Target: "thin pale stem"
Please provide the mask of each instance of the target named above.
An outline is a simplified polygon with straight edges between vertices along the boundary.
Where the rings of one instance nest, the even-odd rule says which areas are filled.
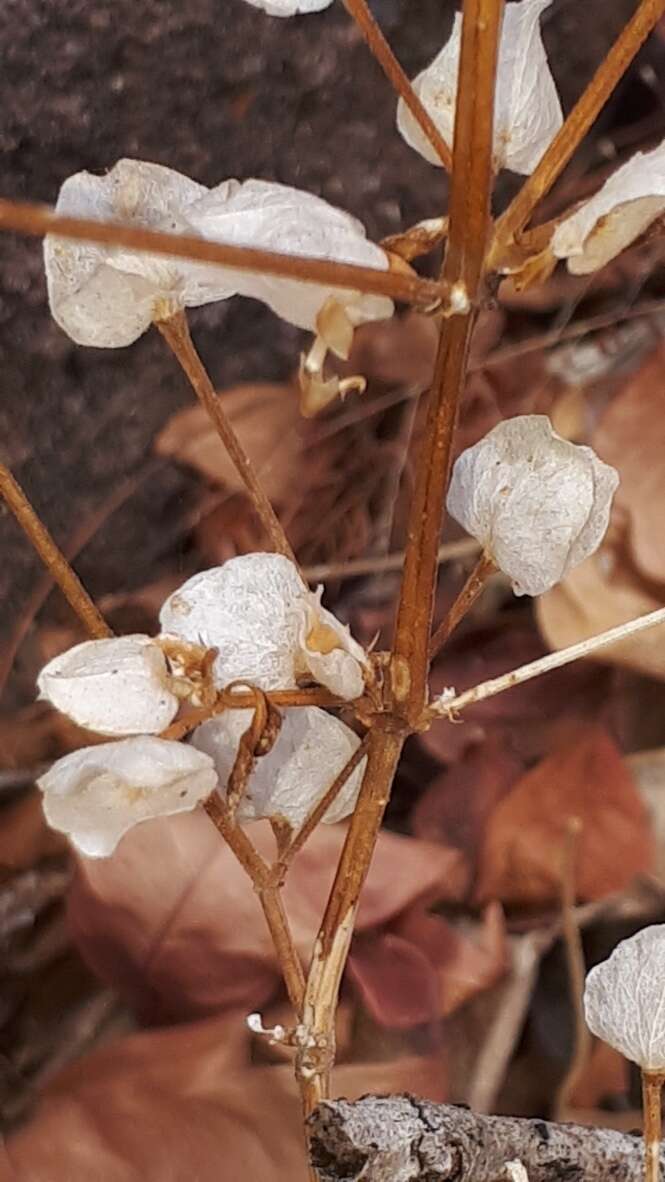
[[[251,709],[255,704],[255,693],[248,691],[223,690],[218,693],[216,702],[211,706],[205,706],[192,710],[182,718],[173,723],[160,734],[162,738],[176,741],[182,739],[204,722],[229,709]],[[279,691],[266,691],[265,696],[271,705],[279,709],[312,707],[329,708],[348,706],[348,702],[319,687],[308,689],[299,689]]]
[[[483,553],[478,560],[460,592],[444,618],[433,633],[430,644],[430,657],[433,658],[440,650],[479,597],[489,577],[498,570],[491,556]]]
[[[359,797],[347,834],[324,916],[316,941],[307,979],[302,1022],[310,1035],[312,1044],[301,1052],[298,1064],[299,1071],[315,1083],[315,1091],[323,1098],[330,1094],[330,1079],[335,1053],[335,1016],[341,979],[348,955],[360,893],[364,884],[404,741],[404,735],[393,733],[377,725],[368,735],[367,764]]]
[[[641,0],[636,12],[624,28],[531,175],[497,223],[491,253],[491,266],[498,265],[504,251],[528,222],[536,206],[552,187],[595,120],[647,37],[665,11],[665,0]]]
[[[108,638],[114,634],[28,500],[19,484],[5,465],[0,464],[0,493],[53,579],[61,589],[68,602],[92,638]]]
[[[661,608],[570,646],[546,655],[499,677],[486,681],[446,701],[442,700],[439,706],[433,705],[432,716],[452,717],[467,706],[485,700],[513,687],[584,657],[590,656],[615,643],[665,622],[665,608]]]
[[[336,563],[314,565],[303,568],[303,576],[310,583],[335,579],[345,579],[370,574],[374,574],[400,570],[404,563],[404,551],[396,553],[359,558]],[[438,547],[436,563],[440,564],[477,553],[480,545],[474,539],[465,539],[456,542],[446,543]]]
[[[345,7],[360,28],[370,51],[381,67],[388,80],[399,97],[401,97],[425,136],[431,144],[445,169],[450,171],[452,167],[452,152],[414,90],[412,85],[385,38],[379,26],[375,20],[365,0],[343,0]]]
[[[465,0],[455,124],[448,246],[443,275],[459,298],[457,314],[444,321],[436,363],[421,451],[416,463],[417,479],[409,517],[408,540],[397,617],[391,675],[394,708],[414,726],[426,702],[430,635],[434,601],[438,549],[451,456],[452,441],[465,380],[469,343],[475,319],[475,305],[481,291],[489,224],[492,175],[493,119],[496,66],[503,9],[503,0]]]
[[[643,1124],[643,1130],[645,1158],[645,1182],[659,1182],[660,1150],[662,1131],[661,1094],[665,1075],[660,1072],[654,1072],[642,1069]]]
[[[557,1094],[555,1109],[555,1120],[566,1120],[574,1090],[587,1064],[591,1045],[591,1035],[585,1019],[583,1000],[586,970],[579,921],[576,911],[577,862],[582,824],[578,817],[569,817],[566,821],[561,860],[561,928],[567,966],[570,1001],[574,1019],[573,1053],[568,1069]]]
[[[40,237],[49,233],[64,238],[97,243],[215,264],[239,270],[387,296],[396,300],[426,308],[446,298],[448,287],[440,282],[421,278],[414,274],[372,268],[209,241],[192,235],[179,235],[150,230],[140,227],[58,215],[48,206],[0,199],[0,229]]]
[[[216,393],[209,376],[193,344],[185,314],[181,312],[166,320],[155,321],[157,327],[181,366],[201,404],[210,418],[249,494],[256,513],[264,528],[274,551],[285,556],[295,563],[295,557],[282,526],[255,472],[251,462],[240,442],[230,422]]]

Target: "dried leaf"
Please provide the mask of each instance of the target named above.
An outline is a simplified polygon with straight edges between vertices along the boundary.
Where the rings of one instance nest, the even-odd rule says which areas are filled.
[[[648,816],[620,752],[607,733],[599,727],[591,727],[573,746],[557,751],[524,775],[496,808],[487,825],[475,895],[479,901],[498,899],[511,904],[541,905],[556,900],[560,888],[561,862],[565,826],[569,817],[579,817],[583,825],[577,842],[576,893],[581,900],[591,900],[625,888],[635,875],[650,868],[653,856],[653,843]]]
[[[157,1020],[206,1015],[238,1004],[256,1010],[277,990],[278,976],[272,947],[252,885],[205,815],[197,812],[145,823],[128,833],[114,855],[106,860],[80,860],[69,901],[69,913],[73,934],[88,964],[143,1014]],[[385,833],[380,838],[360,904],[358,926],[363,931],[386,923],[418,899],[461,899],[468,879],[463,857],[458,851]],[[342,826],[319,827],[295,861],[288,878],[284,894],[293,934],[304,959],[309,956],[344,837]],[[247,832],[265,857],[275,852],[268,825],[254,824]]]
[[[304,433],[295,391],[289,385],[273,384],[244,384],[219,392],[221,404],[259,476],[270,499],[278,504],[286,499],[303,458]],[[190,466],[214,484],[223,484],[234,492],[244,491],[244,486],[206,411],[198,405],[180,411],[170,418],[157,437],[154,446],[157,454]]]
[[[66,840],[47,826],[43,813],[40,794],[36,790],[14,804],[0,811],[0,880],[19,870],[31,868],[42,859],[65,852],[67,848]]]
[[[439,994],[436,970],[427,955],[413,942],[391,932],[356,937],[353,943],[348,966],[349,975],[371,1017],[380,1025],[395,1029],[404,1029],[436,1021],[439,1016]]]

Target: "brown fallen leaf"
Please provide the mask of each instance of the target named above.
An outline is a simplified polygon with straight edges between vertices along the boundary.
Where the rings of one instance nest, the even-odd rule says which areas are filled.
[[[302,458],[304,430],[298,408],[297,396],[292,387],[278,384],[245,384],[218,392],[222,406],[255,468],[269,497],[278,504],[287,496]],[[156,438],[154,446],[157,454],[188,465],[215,484],[223,484],[233,491],[242,491],[244,486],[205,410],[197,405],[178,412],[170,419]]]
[[[536,601],[536,617],[543,636],[551,649],[558,649],[577,642],[663,606],[665,594],[660,599],[605,548],[573,570],[564,580]],[[621,641],[600,651],[593,661],[623,665],[656,678],[665,678],[665,626],[659,626]]]
[[[597,1109],[611,1097],[626,1097],[629,1089],[629,1066],[627,1060],[616,1050],[600,1040],[595,1040],[588,1060],[577,1079],[571,1097],[571,1107],[578,1109]]]
[[[0,810],[0,881],[19,870],[31,868],[44,858],[66,852],[67,843],[63,836],[48,827],[44,818],[41,802],[41,793],[36,789],[12,805]]]
[[[415,943],[392,932],[358,935],[353,942],[348,964],[348,974],[369,1014],[379,1025],[398,1030],[435,1022],[439,1019],[439,994],[437,973],[430,959]]]
[[[474,896],[481,903],[495,898],[512,905],[545,905],[557,900],[560,887],[562,846],[567,818],[578,817],[582,825],[577,844],[576,875],[577,898],[590,901],[626,887],[636,874],[648,870],[653,860],[654,846],[648,815],[618,748],[602,727],[590,727],[577,742],[552,754],[523,776],[495,809],[487,824],[479,861],[479,874]]]
[[[42,1178],[52,1182],[138,1182],[239,1182],[250,1177],[265,1182],[306,1182],[307,1175],[300,1106],[290,1066],[254,1067],[249,1064],[243,1009],[223,1018],[135,1035],[107,1046],[64,1070],[43,1090],[34,1119],[4,1143],[4,1161],[0,1158],[1,1182],[33,1182]],[[443,1099],[439,1065],[434,1060],[413,1057],[376,1064],[354,1064],[336,1069],[335,1088],[351,1098],[369,1091],[385,1092],[411,1090],[434,1099]]]
[[[69,901],[70,927],[86,961],[145,1017],[158,1021],[205,1015],[240,1004],[255,1010],[276,992],[278,977],[271,942],[251,883],[202,811],[144,823],[127,834],[111,859],[79,859]],[[469,875],[460,851],[383,832],[380,838],[360,904],[358,926],[361,932],[386,923],[418,899],[462,899]],[[344,826],[320,826],[295,860],[286,883],[284,898],[296,944],[306,961],[321,918],[345,833]],[[253,841],[265,856],[273,856],[273,839],[268,827],[258,823],[249,829]]]

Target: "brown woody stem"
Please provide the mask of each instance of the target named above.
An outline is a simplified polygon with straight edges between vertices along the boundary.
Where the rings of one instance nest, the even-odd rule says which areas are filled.
[[[644,1172],[645,1182],[659,1182],[660,1150],[662,1131],[661,1092],[665,1076],[662,1072],[658,1072],[642,1069],[643,1125],[644,1147],[645,1156],[644,1161]]]
[[[549,190],[562,172],[654,26],[665,11],[665,0],[641,0],[636,12],[624,28],[531,175],[497,223],[490,255],[490,267],[498,265],[505,250],[528,222],[536,206]]]
[[[372,14],[365,0],[343,0],[345,7],[359,27],[372,54],[376,59],[394,90],[403,100],[425,136],[431,144],[445,169],[450,171],[452,166],[452,154],[449,146],[444,139],[415,92],[411,83],[394,54]]]
[[[176,741],[182,739],[193,730],[204,722],[229,709],[251,709],[255,703],[255,693],[248,691],[223,690],[218,693],[216,702],[211,706],[205,706],[192,710],[182,718],[173,723],[160,734],[162,738]],[[276,708],[300,708],[314,706],[329,708],[350,705],[344,700],[339,698],[322,688],[315,687],[308,689],[266,691],[265,696],[268,702]]]
[[[503,0],[465,0],[455,125],[448,247],[443,276],[460,296],[460,312],[445,321],[441,336],[420,456],[416,464],[417,478],[411,509],[391,671],[394,706],[411,725],[416,725],[426,700],[429,663],[429,646],[444,495],[450,468],[452,442],[461,395],[464,387],[469,343],[475,318],[475,304],[480,294],[489,224],[492,175],[493,119],[495,75],[503,7]]]
[[[430,658],[434,657],[440,650],[461,621],[476,601],[484,587],[487,580],[498,569],[490,555],[483,553],[476,564],[458,595],[444,618],[433,633],[430,644]]]
[[[68,602],[92,638],[108,638],[114,634],[28,500],[19,484],[5,465],[0,464],[0,493],[47,569],[64,594]]]
[[[185,314],[181,311],[168,319],[155,321],[156,325],[184,371],[197,397],[209,416],[248,492],[255,510],[275,551],[295,562],[295,557],[282,526],[267,496],[254,471],[253,467],[232,426],[215,391],[209,376],[193,344]]]
[[[445,284],[406,273],[372,268],[209,241],[193,235],[181,235],[148,230],[141,227],[57,215],[49,206],[0,199],[0,229],[40,237],[50,233],[65,238],[117,246],[169,256],[217,264],[234,269],[381,295],[425,308],[445,299],[447,292]]]

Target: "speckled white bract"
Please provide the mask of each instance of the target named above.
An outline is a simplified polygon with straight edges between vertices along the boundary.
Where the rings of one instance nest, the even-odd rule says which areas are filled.
[[[585,1016],[590,1031],[644,1069],[658,1071],[665,1071],[665,925],[654,925],[645,928],[619,944],[608,959],[592,968],[587,976],[584,997]]]
[[[515,594],[541,595],[561,580],[565,574],[595,551],[607,530],[612,499],[619,478],[615,470],[598,459],[592,449],[570,443],[556,435],[546,415],[521,416],[501,422],[488,435],[457,457],[447,498],[448,511],[478,541],[500,569],[511,579]]]
[[[202,236],[230,244],[359,265],[385,271],[389,265],[386,253],[367,238],[365,229],[360,221],[315,195],[276,183],[249,178],[228,195],[216,189],[198,204],[192,216],[192,224]],[[303,329],[315,330],[318,313],[329,298],[334,297],[345,309],[353,324],[390,317],[395,309],[389,298],[254,273],[230,272],[237,292],[264,302],[281,318]]]
[[[82,853],[91,857],[105,857],[113,852],[122,836],[137,824],[148,819],[191,810],[216,787],[217,777],[211,758],[193,747],[148,736],[142,736],[82,749],[62,757],[37,781],[43,793],[44,812],[50,827],[65,833]]]
[[[156,307],[171,307],[173,311],[226,298],[234,293],[232,276],[223,268],[183,260],[47,235],[43,246],[50,308],[55,320],[77,344],[105,347],[119,347],[131,344],[150,326]],[[69,177],[62,185],[56,205],[57,214],[123,223],[171,233],[197,233],[189,216],[196,205],[210,190],[175,171],[156,164],[123,158],[104,177],[82,172]],[[239,184],[229,180],[216,187],[218,200],[223,201]]]
[[[167,599],[159,616],[163,632],[218,650],[212,673],[218,689],[240,679],[266,690],[295,688],[298,674],[307,672],[333,692],[349,698],[358,696],[363,686],[362,666],[367,661],[363,650],[334,616],[320,607],[317,595],[307,589],[293,563],[281,555],[258,553],[233,558],[221,566],[194,576]]]
[[[359,739],[344,723],[316,707],[305,707],[284,710],[281,731],[271,751],[258,759],[238,808],[238,819],[248,821],[263,818],[283,818],[295,829],[299,828],[358,747]],[[203,724],[193,733],[192,741],[196,748],[212,757],[219,780],[219,792],[224,793],[241,737],[251,723],[251,711],[232,710]],[[351,813],[358,796],[365,764],[364,759],[348,779],[323,819],[327,823],[336,822]]]
[[[170,724],[178,710],[178,698],[170,691],[167,664],[161,649],[147,636],[139,634],[115,638],[93,640],[82,643],[57,656],[42,669],[37,682],[41,696],[79,725],[102,734],[115,735],[157,734]]]
[[[330,6],[333,0],[245,0],[252,6],[260,9],[272,16],[283,17],[288,17],[299,14],[305,14],[320,11]]]
[[[563,121],[562,111],[540,34],[540,16],[552,0],[523,0],[506,4],[499,51],[494,122],[494,163],[496,169],[506,168],[521,174],[531,174]],[[430,65],[413,79],[413,87],[444,139],[452,148],[453,142],[456,96],[461,43],[462,17],[457,12],[450,39]],[[441,166],[441,161],[401,98],[398,105],[397,126],[407,143],[433,164]]]
[[[551,243],[554,256],[567,260],[568,270],[576,275],[594,272],[620,253],[645,231],[651,223],[665,211],[665,142],[649,153],[639,152],[614,173],[591,199],[583,204],[568,218],[557,227]]]

